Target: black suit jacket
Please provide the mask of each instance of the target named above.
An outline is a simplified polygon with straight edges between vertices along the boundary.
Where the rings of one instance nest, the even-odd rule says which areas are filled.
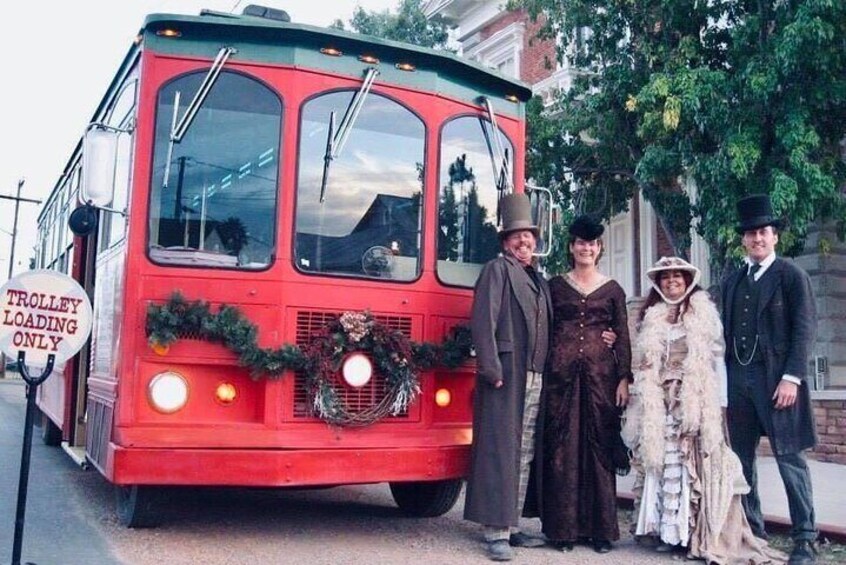
[[[794,453],[814,446],[816,442],[808,379],[809,358],[815,341],[816,321],[816,306],[809,275],[793,263],[778,257],[757,282],[760,293],[756,318],[758,346],[764,357],[766,368],[766,398],[771,398],[783,375],[788,374],[802,379],[796,403],[791,408],[776,410],[771,406],[765,427],[774,451],[779,454]],[[729,410],[732,409],[731,391],[737,378],[732,363],[734,354],[732,328],[733,301],[738,283],[746,274],[745,266],[725,279],[721,287],[722,316],[726,342],[727,365],[729,369]]]

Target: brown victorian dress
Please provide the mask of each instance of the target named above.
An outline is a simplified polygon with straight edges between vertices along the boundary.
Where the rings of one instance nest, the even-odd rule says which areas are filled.
[[[548,375],[545,381],[546,395],[544,430],[543,509],[542,513],[543,531],[549,539],[558,542],[572,542],[582,538],[611,541],[619,539],[616,497],[616,483],[613,450],[622,444],[620,437],[620,411],[616,406],[616,389],[621,379],[631,380],[631,352],[625,293],[618,283],[608,278],[594,289],[584,289],[568,276],[557,276],[550,281],[553,309],[553,333]],[[612,350],[601,340],[601,333],[610,328],[618,335]]]

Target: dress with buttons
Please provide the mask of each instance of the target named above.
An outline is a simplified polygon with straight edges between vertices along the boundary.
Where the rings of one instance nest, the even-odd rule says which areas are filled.
[[[615,396],[619,381],[631,377],[631,355],[624,290],[614,281],[606,278],[594,289],[579,288],[567,277],[554,277],[550,282],[553,307],[552,345],[549,369],[545,377],[544,461],[543,484],[543,531],[550,540],[575,541],[581,537],[613,541],[619,538],[616,509],[616,480],[610,457],[612,447],[619,438],[619,416]],[[612,328],[618,337],[612,350],[601,339],[602,331]]]

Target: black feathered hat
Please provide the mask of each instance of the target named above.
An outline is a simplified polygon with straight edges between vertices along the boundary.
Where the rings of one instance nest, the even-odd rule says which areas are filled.
[[[575,218],[569,228],[569,234],[573,237],[577,237],[587,241],[592,241],[600,237],[604,232],[604,227],[595,216],[588,214],[584,214]]]
[[[770,197],[766,194],[754,194],[743,198],[737,202],[737,210],[740,222],[736,229],[739,234],[770,225],[780,230],[784,224],[783,219],[779,218],[774,215]]]

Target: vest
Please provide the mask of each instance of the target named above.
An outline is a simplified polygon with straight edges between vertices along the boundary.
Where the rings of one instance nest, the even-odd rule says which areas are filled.
[[[754,282],[751,277],[747,275],[740,280],[735,291],[733,304],[731,333],[732,343],[727,344],[735,360],[742,365],[746,365],[752,362],[763,362],[763,357],[758,339],[757,324],[757,314],[760,291],[760,281]]]
[[[536,312],[534,316],[527,316],[527,324],[534,324],[534,328],[530,328],[528,334],[530,340],[527,361],[527,370],[540,373],[544,371],[549,346],[550,326],[549,314],[545,295],[542,291],[540,276],[532,267],[526,267],[526,271],[539,290],[535,295]],[[534,335],[534,343],[531,342]]]

